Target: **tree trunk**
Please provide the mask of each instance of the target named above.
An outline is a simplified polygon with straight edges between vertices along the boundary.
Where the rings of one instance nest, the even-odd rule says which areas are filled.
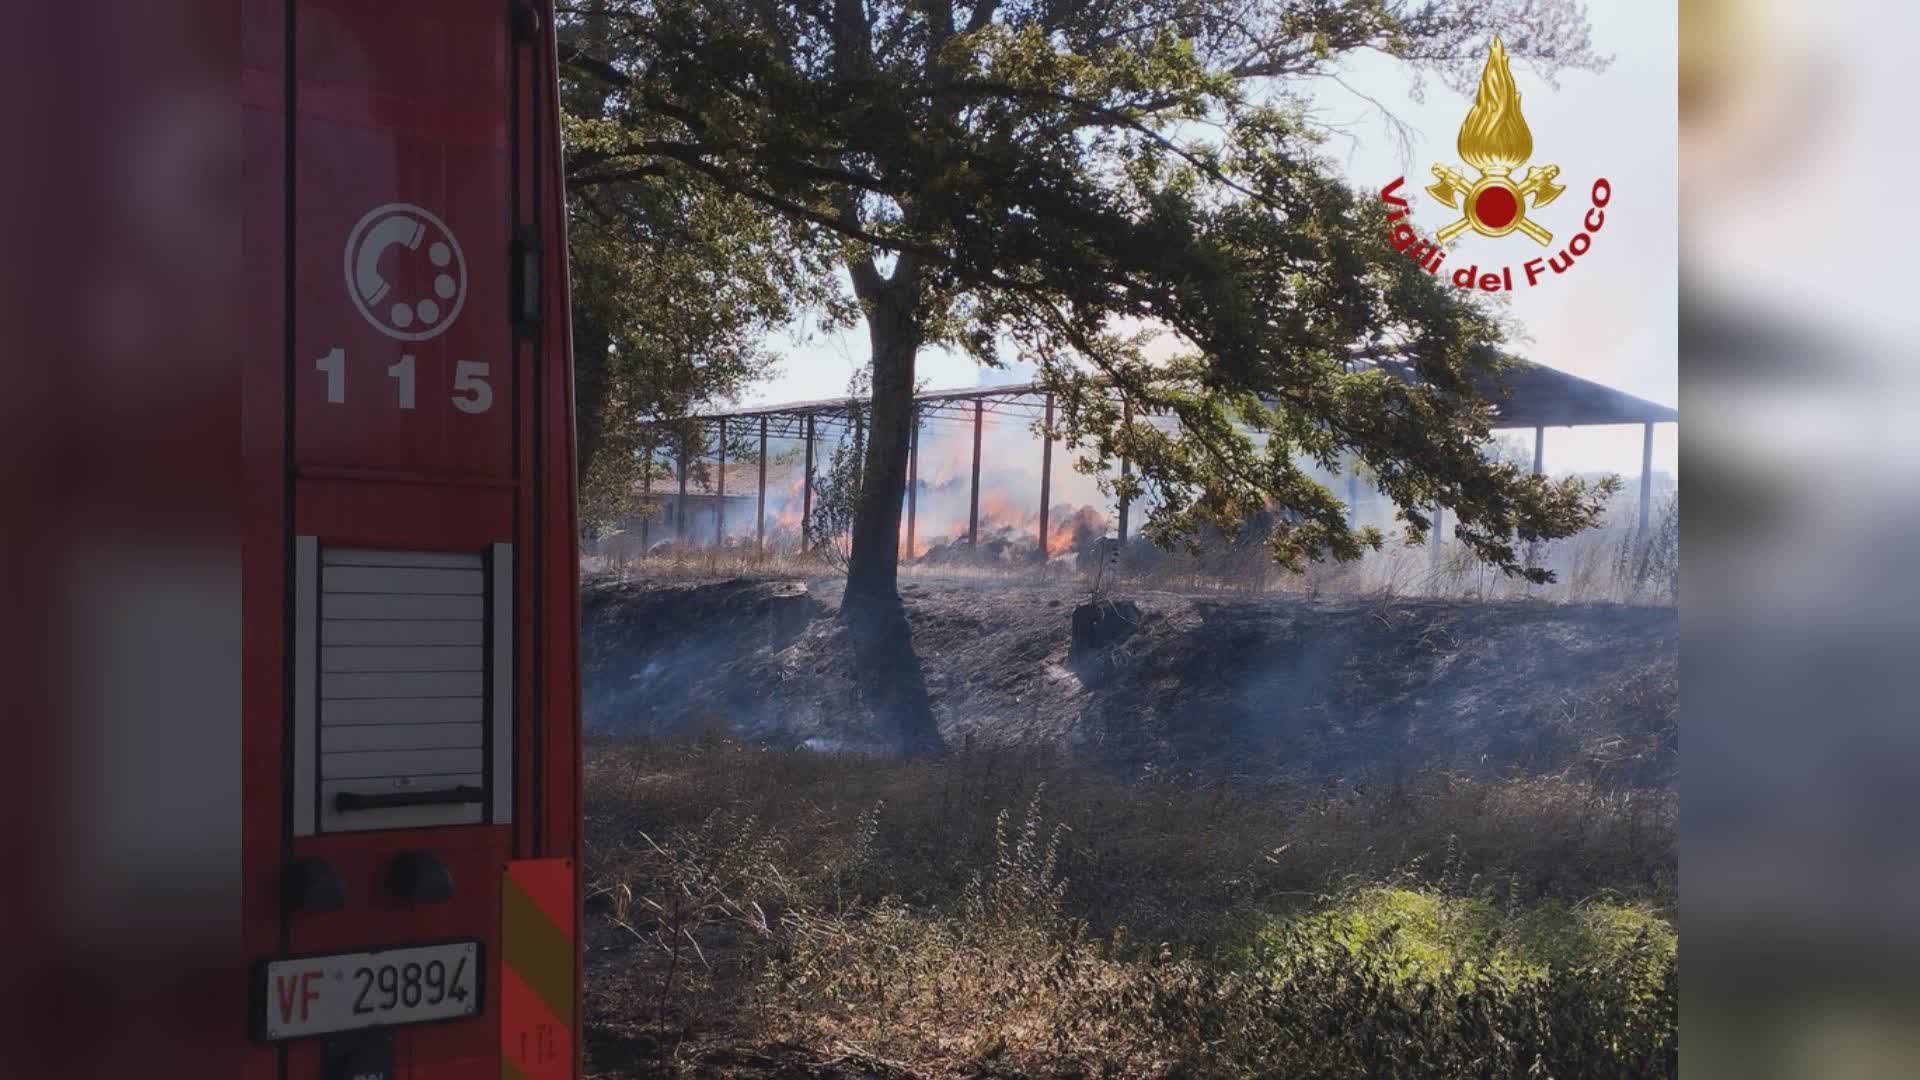
[[[896,302],[901,293],[889,288],[868,306],[868,321],[873,363],[873,382],[863,483],[855,514],[847,584],[839,613],[851,640],[856,678],[875,716],[888,726],[899,750],[906,755],[938,754],[944,748],[933,714],[921,664],[913,648],[911,629],[897,591],[900,526],[914,413],[913,404],[915,357],[922,341],[909,302]]]
[[[909,312],[901,310],[890,297],[873,306],[868,320],[873,366],[869,435],[860,500],[855,514],[847,587],[842,607],[843,617],[883,615],[898,608],[897,577],[902,500],[905,492],[912,421],[915,361],[921,338]]]

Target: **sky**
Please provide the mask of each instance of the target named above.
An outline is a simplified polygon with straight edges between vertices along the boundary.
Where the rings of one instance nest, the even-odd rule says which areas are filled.
[[[1604,73],[1561,72],[1557,89],[1524,62],[1512,66],[1535,147],[1530,165],[1558,164],[1565,195],[1529,215],[1556,235],[1546,249],[1516,234],[1498,240],[1468,233],[1452,244],[1443,271],[1470,264],[1519,267],[1525,260],[1559,252],[1589,208],[1593,180],[1604,176],[1614,192],[1602,228],[1569,272],[1513,293],[1510,313],[1530,339],[1510,343],[1522,356],[1663,404],[1678,402],[1677,335],[1678,242],[1676,78],[1677,20],[1670,4],[1608,2],[1590,5],[1595,51],[1614,60]],[[1456,135],[1473,99],[1430,77],[1418,101],[1408,69],[1389,58],[1370,53],[1348,59],[1337,76],[1308,86],[1318,118],[1339,130],[1325,150],[1356,188],[1375,191],[1404,175],[1415,227],[1426,238],[1458,215],[1424,193],[1432,164],[1445,163],[1472,175],[1455,148]],[[758,405],[841,395],[868,352],[863,328],[797,343],[789,332],[774,335],[767,345],[784,358],[778,375],[747,392],[742,403]],[[1547,471],[1639,473],[1642,431],[1635,426],[1547,430],[1545,455]],[[1022,370],[985,370],[963,358],[931,350],[919,357],[919,377],[932,389],[1022,382]],[[1655,440],[1655,471],[1677,472],[1676,425],[1659,425]],[[1382,116],[1383,107],[1413,131],[1409,157]]]

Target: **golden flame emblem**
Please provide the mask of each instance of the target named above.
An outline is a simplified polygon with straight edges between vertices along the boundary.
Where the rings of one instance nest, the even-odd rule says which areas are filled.
[[[1463,210],[1463,217],[1437,231],[1438,242],[1447,243],[1469,227],[1488,237],[1500,237],[1519,230],[1543,246],[1550,244],[1553,234],[1526,217],[1530,195],[1535,209],[1553,202],[1566,188],[1553,182],[1561,171],[1554,165],[1530,167],[1521,182],[1513,182],[1510,175],[1530,158],[1533,150],[1532,134],[1521,111],[1521,98],[1510,70],[1508,56],[1498,36],[1491,45],[1474,104],[1461,127],[1456,146],[1462,158],[1481,174],[1475,182],[1447,165],[1435,164],[1431,170],[1439,181],[1425,189],[1448,207]]]

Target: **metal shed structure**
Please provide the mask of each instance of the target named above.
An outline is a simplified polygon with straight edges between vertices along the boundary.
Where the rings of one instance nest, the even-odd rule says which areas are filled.
[[[1543,473],[1545,428],[1641,424],[1644,428],[1638,521],[1644,530],[1650,514],[1654,425],[1679,422],[1678,410],[1539,363],[1520,360],[1501,373],[1506,393],[1489,384],[1481,392],[1494,405],[1494,430],[1534,430],[1533,472]],[[764,544],[767,445],[769,438],[799,439],[804,445],[802,520],[810,516],[818,444],[848,433],[852,425],[848,400],[844,397],[761,406],[696,416],[715,437],[721,475],[739,475],[724,464],[727,440],[758,437],[762,465],[758,475],[756,544]],[[921,428],[930,423],[971,425],[973,437],[968,541],[978,543],[982,435],[987,415],[1018,417],[1053,422],[1054,396],[1040,383],[1021,384],[924,392],[916,396],[916,417],[910,451],[906,514],[906,550],[913,550]],[[1039,531],[1043,549],[1048,532],[1052,462],[1052,441],[1040,440]],[[1118,540],[1126,544],[1129,533],[1129,505],[1123,498],[1118,505]],[[1357,499],[1357,478],[1349,469],[1349,515]],[[677,472],[684,478],[689,466],[683,449]],[[1132,466],[1123,457],[1119,465],[1123,476]]]

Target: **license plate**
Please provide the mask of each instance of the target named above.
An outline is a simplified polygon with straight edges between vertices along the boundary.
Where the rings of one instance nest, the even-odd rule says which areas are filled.
[[[482,983],[479,942],[464,942],[272,960],[261,967],[259,1030],[266,1040],[280,1040],[360,1028],[416,1023],[473,1016],[480,1011]]]

